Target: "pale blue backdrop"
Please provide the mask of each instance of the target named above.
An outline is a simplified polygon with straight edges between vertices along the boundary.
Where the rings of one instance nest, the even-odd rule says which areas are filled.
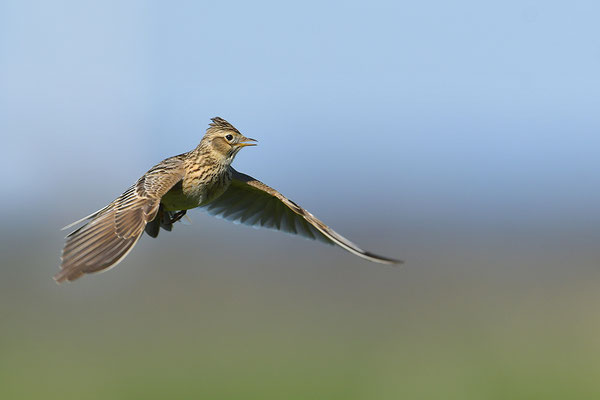
[[[224,398],[327,399],[529,399],[600,398],[599,374],[600,233],[600,1],[302,1],[292,2],[162,1],[0,1],[0,399]],[[178,225],[155,240],[145,237],[116,269],[61,286],[54,284],[64,233],[59,228],[107,204],[158,161],[196,146],[212,116],[223,116],[260,145],[240,152],[234,166],[272,185],[366,249],[407,261],[400,269],[372,264],[332,247],[268,231],[257,231],[191,211],[192,226]]]
[[[229,120],[249,136],[258,138],[261,146],[241,153],[236,165],[299,199],[332,213],[345,209],[375,206],[374,213],[392,208],[396,217],[415,222],[449,219],[461,224],[489,219],[570,224],[599,220],[600,124],[600,30],[596,19],[600,12],[598,2],[480,1],[366,2],[217,2],[50,2],[0,2],[0,128],[3,137],[2,176],[4,190],[2,213],[12,214],[23,206],[31,210],[20,218],[36,215],[42,202],[67,221],[106,203],[159,159],[194,148],[211,117],[218,115]],[[359,181],[360,190],[348,187]]]

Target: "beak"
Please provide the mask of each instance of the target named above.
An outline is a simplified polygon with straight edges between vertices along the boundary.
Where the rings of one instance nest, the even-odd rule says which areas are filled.
[[[240,147],[252,146],[256,146],[256,144],[254,143],[245,143],[250,141],[253,142],[257,142],[257,140],[250,138],[244,138],[242,141],[242,142],[237,143],[236,146],[242,148]]]

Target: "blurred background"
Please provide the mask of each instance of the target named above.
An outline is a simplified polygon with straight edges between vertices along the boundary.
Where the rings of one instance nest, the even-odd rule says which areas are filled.
[[[337,2],[80,2],[6,1],[0,1],[0,108],[2,203],[0,211],[0,398],[91,399],[165,398],[264,399],[529,399],[600,398],[599,232],[600,174],[600,35],[598,2],[507,1]],[[116,269],[59,286],[53,282],[65,233],[59,228],[109,203],[157,161],[195,148],[212,117],[219,115],[261,144],[238,154],[234,167],[272,185],[367,250],[407,261],[400,269],[371,264],[333,247],[276,232],[231,224],[198,211],[188,212],[193,222],[153,240],[146,236]]]

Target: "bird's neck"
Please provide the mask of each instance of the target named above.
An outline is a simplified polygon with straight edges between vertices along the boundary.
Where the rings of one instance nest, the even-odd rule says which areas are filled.
[[[229,168],[233,160],[233,157],[225,157],[221,154],[217,152],[208,144],[202,142],[195,149],[188,153],[187,162],[191,169],[196,169],[192,167],[213,169],[213,174],[217,174],[217,175],[225,173]]]

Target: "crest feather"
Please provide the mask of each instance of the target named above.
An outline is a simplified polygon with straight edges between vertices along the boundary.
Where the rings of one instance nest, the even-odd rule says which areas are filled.
[[[210,120],[212,121],[209,125],[209,129],[222,130],[220,131],[226,130],[235,131],[233,132],[240,133],[236,128],[224,119],[220,117],[215,117]]]

